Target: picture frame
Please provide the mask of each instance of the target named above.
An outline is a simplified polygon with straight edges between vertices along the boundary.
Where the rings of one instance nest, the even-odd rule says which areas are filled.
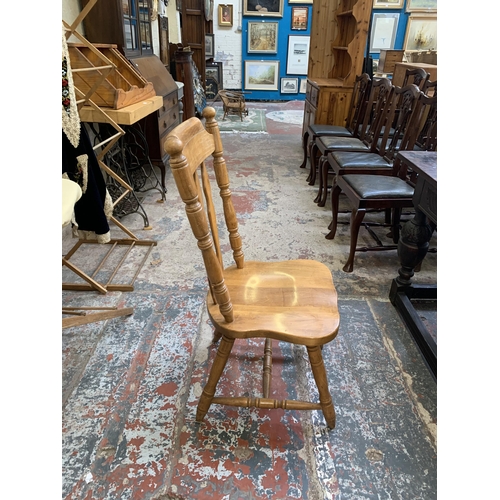
[[[310,36],[302,35],[289,35],[288,40],[287,69],[287,74],[307,75],[310,44]]]
[[[373,9],[402,9],[404,4],[404,0],[374,0],[373,3]]]
[[[211,63],[206,63],[205,68],[205,82],[207,82],[208,78],[212,78],[216,81],[218,85],[218,90],[223,89],[223,62],[209,62]]]
[[[300,84],[299,93],[304,94],[306,93],[307,87],[307,78],[305,78],[300,80]]]
[[[283,6],[284,0],[243,0],[243,15],[246,16],[279,17],[283,17]]]
[[[244,84],[246,90],[278,90],[279,65],[280,63],[278,60],[274,61],[263,60],[259,61],[253,60],[245,60],[245,71]]]
[[[273,22],[255,21],[257,22],[248,21],[248,40],[247,53],[264,53],[275,54],[277,53],[278,33],[279,22]]]
[[[422,51],[437,50],[437,16],[416,15],[412,14],[408,19],[404,43],[404,51]]]
[[[233,27],[233,4],[219,4],[218,9],[218,25],[222,26]]]
[[[206,76],[205,87],[205,93],[207,100],[214,100],[217,96],[219,89],[219,85],[215,78],[208,76],[207,78]]]
[[[437,12],[437,0],[407,0],[406,5],[406,12],[430,12],[432,13]]]
[[[214,56],[214,34],[205,34],[205,59],[213,58]]]
[[[308,26],[309,8],[307,7],[292,7],[291,30],[307,30]]]
[[[298,80],[300,80],[296,77],[283,77],[282,79],[281,77],[280,92],[283,93],[291,93],[295,94],[298,93]]]
[[[398,13],[373,13],[372,18],[372,25],[369,51],[372,53],[380,53],[380,50],[390,50],[394,48],[397,30],[400,14]]]

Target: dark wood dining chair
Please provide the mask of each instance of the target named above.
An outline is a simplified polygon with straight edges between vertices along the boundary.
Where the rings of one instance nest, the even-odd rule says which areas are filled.
[[[353,174],[359,174],[392,175],[392,162],[399,149],[413,149],[417,138],[410,129],[412,122],[413,112],[420,96],[425,97],[416,85],[412,84],[403,88],[395,87],[394,96],[390,103],[387,112],[387,122],[392,124],[392,135],[388,140],[388,146],[382,150],[375,152],[355,152],[333,151],[329,152],[326,161],[321,164],[321,171],[322,185],[326,186],[329,173],[333,174],[333,185],[338,175]],[[325,206],[327,197],[327,189],[323,189],[317,206]]]
[[[341,126],[328,124],[310,124],[304,133],[302,145],[303,149],[303,161],[299,168],[305,168],[310,155],[311,147],[317,137],[321,136],[350,137],[361,137],[364,135],[363,124],[364,113],[366,109],[366,102],[369,95],[371,83],[371,78],[366,72],[356,77],[354,85],[345,126]]]
[[[391,175],[362,174],[358,173],[346,174],[337,176],[335,185],[332,191],[332,221],[329,227],[330,231],[325,237],[332,240],[335,236],[338,222],[339,206],[339,197],[342,192],[346,195],[352,207],[350,222],[350,249],[348,259],[343,268],[344,272],[352,272],[356,252],[396,250],[400,229],[401,211],[406,208],[413,209],[413,203],[412,199],[417,175],[409,170],[397,157],[392,161]],[[430,97],[421,93],[412,114],[411,123],[405,139],[414,144],[418,140],[430,151],[437,151],[437,96]],[[392,216],[390,222],[391,230],[390,234],[394,244],[384,245],[382,241],[378,240],[375,246],[356,247],[360,228],[367,212],[373,210],[392,210]],[[365,225],[370,232],[369,224]]]
[[[193,117],[179,125],[166,137],[165,150],[169,155],[172,173],[180,195],[185,204],[186,213],[203,258],[209,285],[206,302],[208,313],[214,329],[214,340],[220,343],[197,407],[196,421],[201,422],[212,404],[270,409],[277,408],[292,410],[321,410],[329,428],[335,427],[335,413],[321,351],[322,347],[337,336],[340,321],[336,293],[330,269],[322,263],[305,259],[280,262],[256,261],[245,261],[234,207],[232,201],[228,174],[218,125],[216,121],[214,108],[206,107],[203,111],[205,127],[198,118]],[[272,357],[272,340],[306,346],[319,397],[317,401],[271,399]],[[243,341],[254,338],[265,339],[262,393],[254,397],[246,395],[216,395],[217,385],[226,365],[235,341]],[[219,232],[223,226],[218,224],[210,183],[213,172],[217,186],[213,188],[221,196],[223,215],[234,264],[224,268]],[[186,247],[185,258],[190,260],[192,253]]]
[[[385,124],[383,118],[388,103],[392,95],[393,86],[388,78],[382,78],[372,82],[369,98],[367,104],[367,111],[364,115],[362,125],[364,133],[362,138],[350,137],[335,137],[321,136],[316,138],[311,148],[310,159],[310,173],[308,179],[309,185],[314,185],[318,169],[323,161],[326,161],[326,156],[330,151],[375,152],[379,147],[384,148],[388,138],[390,129],[386,131],[380,141],[380,133]]]

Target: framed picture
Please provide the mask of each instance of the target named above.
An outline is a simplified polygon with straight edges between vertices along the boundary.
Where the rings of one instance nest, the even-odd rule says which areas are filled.
[[[260,16],[283,17],[283,4],[284,0],[243,0],[243,15],[248,16]]]
[[[205,94],[207,99],[214,100],[218,94],[219,88],[218,82],[212,77],[208,77],[206,78],[205,87]]]
[[[247,61],[245,63],[245,89],[252,90],[278,90],[279,61]]]
[[[309,11],[308,7],[292,7],[292,11],[291,30],[307,30],[308,24],[308,15]]]
[[[404,0],[374,0],[373,3],[373,9],[402,9],[404,4]]]
[[[218,22],[219,26],[229,26],[229,27],[233,26],[233,5],[219,4],[218,11]]]
[[[310,36],[301,36],[289,35],[288,42],[287,69],[287,74],[292,74],[307,75],[310,41]]]
[[[218,86],[218,90],[223,88],[223,62],[212,62],[210,63],[206,63],[205,72],[205,81],[207,82],[208,78],[212,78],[217,82]]]
[[[281,78],[281,93],[297,93],[298,91],[298,78],[294,78],[286,77],[285,78]]]
[[[300,84],[299,93],[303,93],[304,94],[306,93],[307,85],[307,78],[300,80]]]
[[[288,0],[288,3],[291,4],[313,4],[313,0]]]
[[[405,36],[404,47],[405,51],[418,51],[437,50],[437,17],[435,16],[416,15],[412,14],[408,19],[408,22]]]
[[[407,0],[406,7],[406,12],[437,12],[437,0]]]
[[[380,49],[394,49],[397,28],[400,14],[396,13],[392,14],[388,13],[374,13],[372,19],[372,26],[369,53],[380,53]]]
[[[279,22],[268,22],[260,21],[258,22],[248,22],[248,53],[277,53],[278,28]]]
[[[205,57],[206,59],[215,57],[214,56],[214,34],[205,34]]]

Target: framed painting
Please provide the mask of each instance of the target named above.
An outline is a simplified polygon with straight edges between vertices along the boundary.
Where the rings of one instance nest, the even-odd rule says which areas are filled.
[[[252,90],[278,90],[279,61],[250,61],[248,59],[245,63],[245,89]]]
[[[406,12],[437,12],[437,0],[407,0],[406,5]]]
[[[309,11],[308,7],[292,7],[292,11],[291,30],[307,30],[308,24],[308,19]]]
[[[420,51],[437,50],[437,16],[411,15],[408,20],[404,44],[404,49],[407,51]]]
[[[248,16],[262,16],[279,17],[283,17],[283,4],[284,0],[243,0],[243,15]]]
[[[287,74],[307,75],[310,41],[310,36],[301,36],[289,35],[288,44],[287,67]]]
[[[218,94],[219,88],[218,82],[212,77],[207,77],[205,83],[205,94],[207,99],[214,100]]]
[[[402,9],[404,4],[404,0],[374,0],[373,3],[373,9]]]
[[[220,4],[218,8],[218,22],[219,26],[227,26],[229,27],[233,26],[233,5]]]
[[[307,78],[300,80],[300,84],[299,93],[305,94],[306,93],[307,85]]]
[[[209,78],[213,78],[217,82],[218,86],[218,90],[223,88],[223,62],[212,62],[210,63],[206,63],[205,72],[205,81],[208,81]]]
[[[277,53],[278,28],[279,22],[263,22],[265,21],[253,22],[248,21],[248,47],[247,49],[248,53],[268,53],[273,54]]]
[[[392,13],[374,13],[372,19],[372,26],[369,53],[380,53],[380,50],[394,49],[395,40],[396,36],[399,18],[400,14],[398,13],[390,14]]]
[[[281,78],[281,93],[298,93],[298,78],[294,78],[286,77],[285,78]]]
[[[205,57],[206,59],[213,58],[214,56],[214,34],[205,34]]]

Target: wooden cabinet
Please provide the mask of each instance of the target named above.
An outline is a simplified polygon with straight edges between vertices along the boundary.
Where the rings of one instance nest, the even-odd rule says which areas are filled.
[[[165,188],[165,169],[168,164],[169,157],[163,148],[166,137],[170,131],[182,122],[182,95],[179,87],[160,59],[156,56],[150,56],[133,59],[131,60],[146,80],[152,82],[156,92],[157,96],[161,96],[163,100],[162,107],[154,113],[152,113],[144,119],[144,126],[146,138],[149,150],[149,156],[152,163],[160,168],[162,173],[162,187]]]
[[[116,44],[122,53],[128,58],[149,55],[153,55],[152,35],[150,17],[151,0],[100,0],[90,9],[83,22],[86,38],[91,42],[95,43]],[[82,7],[86,6],[90,0],[82,0]]]
[[[410,69],[422,68],[430,74],[429,81],[437,81],[437,65],[430,64],[424,63],[400,63],[396,63],[395,66],[392,81],[393,85],[401,86],[405,77],[406,71]]]
[[[313,123],[344,126],[353,89],[355,79],[362,71],[373,0],[314,0],[311,30],[311,39],[303,132]]]

